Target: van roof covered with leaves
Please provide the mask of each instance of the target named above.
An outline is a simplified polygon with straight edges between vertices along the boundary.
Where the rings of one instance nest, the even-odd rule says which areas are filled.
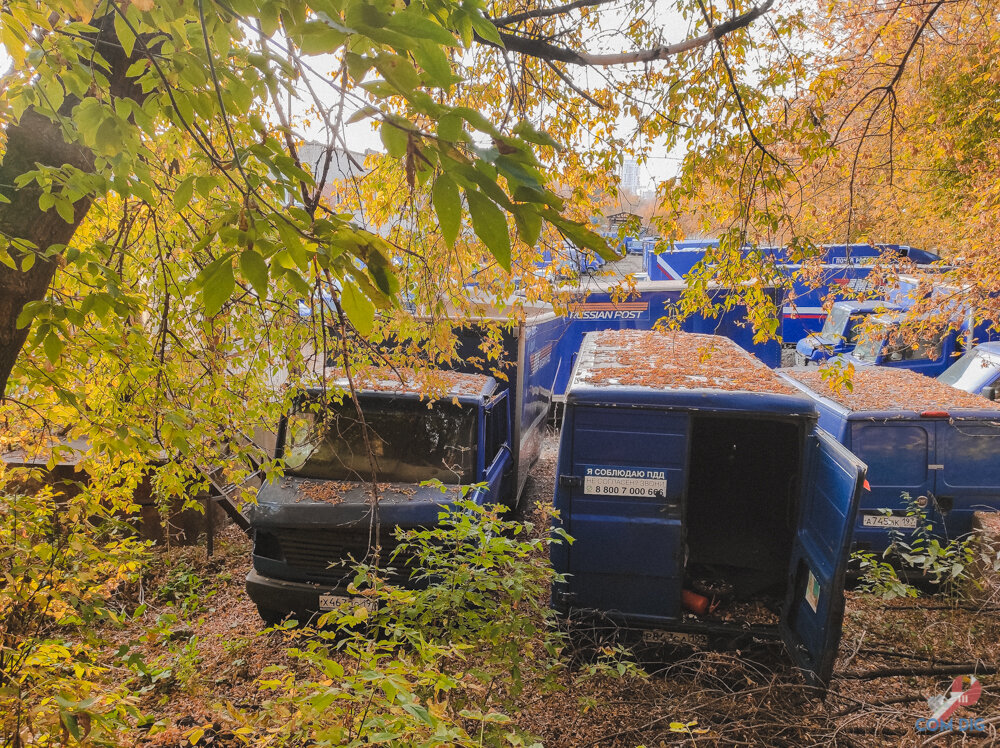
[[[790,368],[781,372],[818,394],[832,400],[851,411],[874,411],[905,410],[917,412],[963,410],[1000,410],[1000,404],[956,388],[914,371],[889,367],[870,366],[855,370],[849,381],[834,372],[824,377],[824,371],[818,368]]]
[[[472,396],[489,393],[495,386],[494,378],[486,375],[433,369],[370,367],[353,372],[354,385],[356,389],[361,390],[403,394],[423,394],[433,399],[454,396]],[[330,370],[331,378],[338,388],[348,389],[349,385],[342,368]]]
[[[573,385],[638,387],[659,390],[721,390],[792,395],[798,394],[762,362],[730,340],[719,336],[670,331],[611,330],[587,334],[581,349]]]

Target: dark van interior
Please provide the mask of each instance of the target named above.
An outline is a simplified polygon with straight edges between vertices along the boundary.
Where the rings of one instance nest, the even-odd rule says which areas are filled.
[[[687,556],[686,583],[696,590],[703,587],[726,590],[725,595],[741,601],[760,595],[784,595],[798,513],[799,482],[802,475],[804,436],[801,422],[762,418],[693,416],[685,519]]]

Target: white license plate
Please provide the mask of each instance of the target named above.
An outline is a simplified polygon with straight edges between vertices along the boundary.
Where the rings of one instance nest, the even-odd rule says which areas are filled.
[[[917,516],[879,515],[867,514],[863,516],[863,527],[870,527],[908,529],[915,529],[917,525]]]
[[[370,610],[374,610],[376,606],[375,601],[357,596],[326,594],[319,595],[319,606],[320,610],[325,611],[333,610],[339,608],[342,604],[347,603],[356,607],[362,607]]]

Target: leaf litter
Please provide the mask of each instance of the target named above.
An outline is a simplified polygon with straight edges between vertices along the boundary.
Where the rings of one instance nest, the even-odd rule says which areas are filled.
[[[643,674],[629,668],[617,673],[618,642],[636,643],[622,632],[600,633],[606,639],[576,644],[562,654],[566,666],[553,689],[528,683],[509,711],[515,723],[551,747],[716,745],[793,746],[920,746],[934,736],[916,732],[915,721],[930,714],[926,698],[944,693],[955,675],[920,675],[921,669],[977,662],[980,671],[1000,663],[1000,588],[992,577],[974,597],[958,604],[934,597],[888,601],[848,590],[843,638],[832,685],[826,698],[805,684],[778,642],[766,640],[713,641],[680,635],[635,648]],[[298,666],[284,651],[293,644],[281,632],[266,632],[242,586],[250,565],[250,542],[237,528],[227,527],[217,539],[217,555],[207,560],[203,547],[157,549],[151,577],[144,580],[148,609],[124,628],[107,628],[109,662],[118,647],[127,643],[152,661],[164,652],[164,637],[146,642],[142,638],[159,615],[177,610],[151,595],[177,568],[189,569],[205,582],[200,610],[173,625],[168,637],[175,650],[187,642],[197,641],[198,665],[190,682],[160,684],[143,695],[140,707],[160,723],[155,735],[144,729],[122,736],[122,744],[184,748],[191,746],[242,746],[225,704],[253,712],[270,696],[254,684],[270,665]],[[528,481],[526,514],[538,534],[548,531],[555,474],[557,435],[548,434],[540,460]],[[996,675],[979,674],[985,690],[977,706],[959,710],[956,716],[985,718],[987,731],[981,735],[942,736],[943,744],[990,745],[1000,740]],[[109,681],[127,681],[131,671],[115,666],[106,671]],[[593,663],[610,652],[609,667],[596,668]]]

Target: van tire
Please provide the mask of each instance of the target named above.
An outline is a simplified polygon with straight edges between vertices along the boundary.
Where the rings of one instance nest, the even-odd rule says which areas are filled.
[[[287,617],[288,613],[260,605],[257,606],[258,613],[266,626],[274,626],[282,622]]]

